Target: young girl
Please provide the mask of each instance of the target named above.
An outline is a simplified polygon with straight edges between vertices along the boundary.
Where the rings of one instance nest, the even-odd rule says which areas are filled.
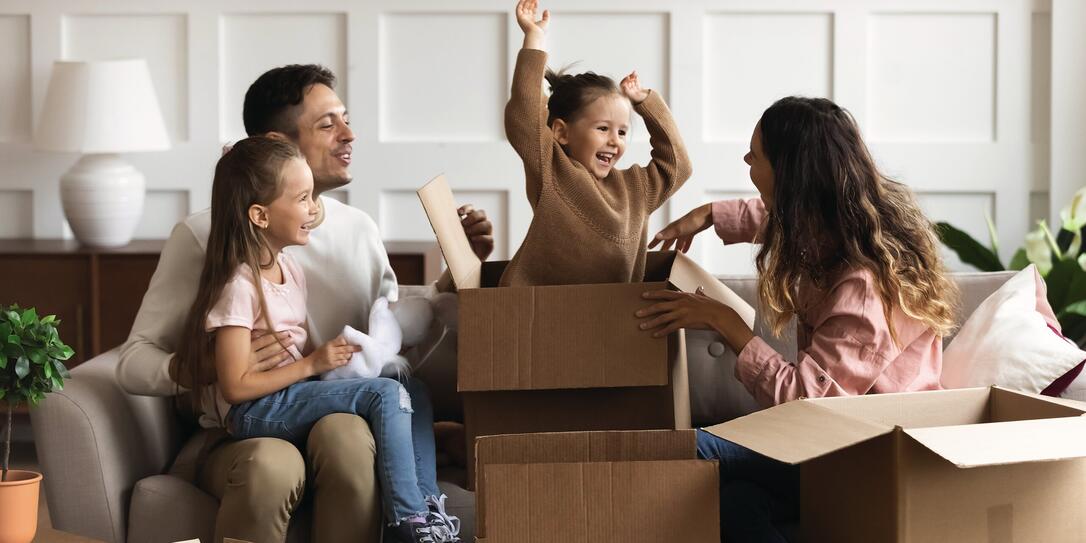
[[[502,286],[548,285],[642,281],[644,273],[648,219],[691,175],[691,166],[670,112],[658,94],[641,88],[635,71],[621,81],[621,92],[611,79],[591,73],[573,75],[546,73],[552,94],[545,101],[541,89],[547,57],[542,45],[550,14],[544,10],[541,21],[535,19],[538,0],[519,0],[516,9],[517,20],[524,33],[523,47],[517,58],[510,99],[505,112],[506,135],[525,165],[527,195],[535,214],[525,239],[499,281]],[[644,118],[651,140],[653,158],[647,167],[635,166],[622,171],[614,168],[626,149],[631,105]]]
[[[877,170],[852,115],[827,99],[783,98],[766,110],[755,128],[745,160],[761,199],[721,201],[699,207],[658,233],[651,244],[688,250],[695,234],[712,226],[725,243],[762,242],[757,258],[760,310],[777,336],[793,316],[797,318],[798,359],[789,361],[752,333],[734,311],[700,293],[647,292],[646,298],[660,301],[636,313],[658,337],[682,327],[716,330],[738,354],[736,377],[766,407],[800,398],[939,389],[942,339],[955,325],[957,288],[946,276],[931,223],[924,217],[908,188],[885,177]],[[776,525],[798,519],[798,470],[699,430],[698,449],[701,457],[721,460],[721,529],[726,541],[785,541]]]
[[[313,350],[307,346],[305,278],[299,266],[282,250],[289,246],[306,244],[319,209],[313,198],[313,174],[298,149],[288,142],[264,137],[252,137],[238,142],[217,164],[212,192],[211,227],[198,294],[188,317],[178,355],[180,366],[191,372],[193,383],[207,382],[199,378],[213,371],[217,378],[217,408],[229,433],[235,438],[274,437],[290,441],[301,449],[312,426],[326,414],[351,412],[368,420],[377,444],[377,470],[387,519],[398,540],[411,542],[458,541],[459,521],[445,515],[436,482],[432,412],[425,389],[414,379],[405,384],[386,378],[319,381],[310,378],[344,365],[358,348],[339,337]],[[250,365],[250,341],[253,334],[284,333],[292,358],[265,372]],[[198,389],[194,397],[205,397]]]

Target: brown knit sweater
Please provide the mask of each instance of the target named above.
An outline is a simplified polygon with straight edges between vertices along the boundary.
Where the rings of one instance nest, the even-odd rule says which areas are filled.
[[[505,124],[508,140],[524,162],[527,195],[535,214],[524,241],[502,276],[499,286],[523,286],[630,282],[643,280],[645,264],[649,215],[666,201],[692,174],[691,164],[669,110],[657,92],[653,92],[633,109],[643,117],[650,137],[652,159],[647,166],[636,165],[624,170],[614,169],[603,179],[598,179],[583,166],[565,154],[546,123],[548,115],[545,96],[541,90],[547,55],[542,51],[522,48],[517,59],[510,100],[505,110]]]

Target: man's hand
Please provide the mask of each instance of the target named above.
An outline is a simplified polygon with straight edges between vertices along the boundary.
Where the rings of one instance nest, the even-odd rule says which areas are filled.
[[[257,336],[252,339],[250,346],[249,364],[252,371],[266,371],[274,368],[284,361],[291,359],[292,355],[283,345],[290,345],[291,339],[290,331],[282,331],[274,334],[268,333]]]
[[[469,240],[471,246],[476,255],[484,262],[494,250],[493,226],[482,209],[478,210],[469,204],[458,208],[458,214],[461,219],[461,224]]]
[[[526,49],[537,49],[542,50],[546,30],[549,20],[549,11],[544,10],[541,19],[536,20],[536,14],[538,6],[538,0],[519,0],[515,9],[516,17],[517,21],[525,36],[523,46]]]
[[[620,87],[624,95],[635,105],[639,104],[649,97],[649,92],[641,87],[639,81],[636,71],[633,71],[620,82]]]

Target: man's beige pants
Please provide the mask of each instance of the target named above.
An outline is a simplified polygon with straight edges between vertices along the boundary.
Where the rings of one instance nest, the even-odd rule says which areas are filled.
[[[215,543],[221,543],[224,537],[257,543],[276,543],[285,541],[290,517],[304,495],[308,484],[313,500],[313,522],[311,540],[319,543],[360,542],[379,542],[382,515],[375,470],[375,442],[368,425],[361,417],[351,414],[333,414],[324,417],[315,424],[308,438],[305,455],[289,442],[271,437],[224,441],[209,452],[198,473],[198,484],[205,491],[219,498],[220,505],[215,528]]]

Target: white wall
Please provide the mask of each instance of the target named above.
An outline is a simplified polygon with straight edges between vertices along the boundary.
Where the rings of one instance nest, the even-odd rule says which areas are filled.
[[[356,133],[354,183],[337,195],[374,216],[388,240],[429,240],[433,237],[413,191],[435,174],[446,172],[462,200],[487,209],[497,227],[499,258],[513,254],[530,221],[518,159],[504,139],[501,116],[521,35],[511,14],[513,0],[312,0],[306,1],[260,0],[167,2],[163,1],[0,0],[0,237],[60,237],[68,235],[59,202],[57,179],[78,157],[33,151],[30,141],[54,60],[147,56],[174,149],[129,156],[148,178],[147,206],[137,237],[165,237],[176,220],[209,204],[211,173],[222,143],[242,136],[240,113],[244,89],[263,70],[290,62],[323,62],[340,76],[339,92],[349,108]],[[883,170],[913,186],[931,217],[948,220],[986,240],[984,212],[994,215],[1007,258],[1034,219],[1048,217],[1052,2],[1048,0],[731,0],[680,1],[556,0],[543,3],[553,14],[549,43],[553,67],[581,59],[579,66],[619,77],[635,67],[646,85],[660,90],[670,103],[694,160],[695,176],[653,220],[656,226],[711,198],[752,194],[742,158],[756,118],[779,96],[798,94],[828,96],[855,113]],[[694,255],[715,272],[750,270],[750,247],[722,248],[706,235]],[[647,137],[640,126],[624,162],[648,160]],[[1082,50],[1059,52],[1064,63],[1086,63]]]

